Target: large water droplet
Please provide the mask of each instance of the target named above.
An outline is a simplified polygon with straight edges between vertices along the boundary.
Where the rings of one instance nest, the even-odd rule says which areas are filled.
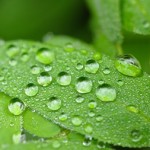
[[[85,132],[89,134],[93,132],[93,128],[92,125],[88,124],[87,123],[84,127]]]
[[[102,101],[109,102],[110,101],[114,101],[116,98],[116,90],[114,88],[107,84],[102,84],[104,85],[99,86],[96,91],[96,94],[97,98],[101,100]]]
[[[6,51],[7,56],[11,58],[15,57],[19,52],[19,48],[14,45],[11,45],[7,48],[9,49]]]
[[[40,85],[45,86],[46,86],[50,85],[52,81],[52,77],[46,72],[42,72],[38,78],[37,76],[37,81]]]
[[[142,139],[142,135],[141,135],[140,131],[136,130],[133,130],[131,133],[131,137],[133,142],[138,142]]]
[[[99,64],[94,60],[89,60],[86,62],[85,69],[88,73],[96,73],[97,72],[99,68]]]
[[[92,81],[90,80],[86,77],[82,77],[78,78],[76,85],[76,90],[80,93],[89,93],[92,89]]]
[[[42,48],[38,50],[36,54],[36,60],[40,62],[41,63],[45,64],[49,64],[53,62],[55,58],[55,56],[54,52],[46,48]]]
[[[62,102],[61,100],[55,97],[51,97],[53,98],[50,98],[49,102],[47,104],[48,108],[53,111],[55,111],[61,108]]]
[[[68,73],[64,72],[62,72],[58,74],[57,81],[59,84],[65,86],[70,84],[71,82],[71,77]]]
[[[8,106],[9,111],[13,114],[15,115],[19,115],[22,114],[25,109],[25,106],[23,102],[16,98],[15,98],[11,100]]]
[[[134,57],[130,55],[123,55],[125,56],[121,56],[117,57],[117,60],[115,62],[115,66],[117,70],[121,73],[125,75],[134,77],[138,76],[141,72],[141,67],[139,61]]]
[[[78,103],[82,103],[84,100],[84,98],[80,96],[78,96],[75,101]]]
[[[32,83],[30,83],[26,86],[25,90],[25,94],[28,96],[35,96],[38,92],[38,86],[37,86]]]
[[[79,116],[74,116],[71,121],[72,121],[72,124],[76,126],[80,126],[82,123],[82,118]]]
[[[34,74],[39,74],[41,69],[40,67],[34,65],[34,66],[31,67],[31,73]]]

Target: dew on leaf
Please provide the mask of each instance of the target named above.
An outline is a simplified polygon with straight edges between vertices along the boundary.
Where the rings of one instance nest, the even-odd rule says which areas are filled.
[[[49,64],[53,62],[55,58],[55,56],[54,52],[49,49],[45,48],[42,48],[38,50],[36,54],[36,60],[43,64]]]
[[[19,115],[23,113],[25,109],[25,106],[23,102],[16,98],[15,98],[11,100],[8,106],[8,108],[11,113],[15,115]]]
[[[82,103],[84,100],[84,98],[80,96],[79,96],[74,100],[78,103]]]
[[[88,114],[89,117],[94,117],[95,115],[96,114],[92,111],[91,110]]]
[[[38,78],[37,76],[37,81],[39,85],[46,86],[50,85],[52,81],[52,77],[46,72],[42,72]]]
[[[75,86],[77,91],[80,93],[89,93],[92,89],[92,81],[90,80],[86,77],[80,77],[80,79],[79,77]]]
[[[139,112],[138,108],[134,107],[136,106],[130,105],[126,107],[128,111],[135,113],[138,113]]]
[[[60,115],[59,118],[60,121],[66,121],[68,118],[67,114],[64,114],[64,113]]]
[[[125,83],[121,80],[118,80],[117,83],[119,86],[123,86],[124,84]]]
[[[139,142],[142,138],[142,136],[139,130],[135,130],[131,131],[131,138],[133,142]]]
[[[110,69],[109,68],[105,68],[103,71],[103,73],[107,75],[108,74],[110,74]]]
[[[95,74],[98,70],[99,68],[99,64],[94,60],[89,60],[86,62],[85,69],[88,73],[92,73]]]
[[[95,60],[100,60],[102,56],[101,55],[99,52],[96,52],[93,57]]]
[[[89,134],[93,132],[93,128],[91,124],[86,124],[84,127],[85,132]]]
[[[31,67],[31,73],[34,74],[39,74],[41,69],[41,68],[35,65]]]
[[[97,98],[101,100],[102,101],[107,102],[114,101],[116,98],[116,90],[114,88],[107,84],[102,84],[104,85],[99,86],[96,91],[96,94]]]
[[[82,118],[79,116],[74,116],[71,121],[73,125],[78,126],[80,126],[82,123]]]
[[[66,44],[64,49],[66,50],[64,51],[71,52],[75,50],[73,49],[75,49],[71,43],[68,43]]]
[[[130,55],[125,55],[121,56],[118,56],[115,62],[115,66],[118,71],[123,74],[129,76],[135,77],[140,75],[141,71],[141,66],[138,60],[134,57]]]
[[[99,85],[103,85],[104,83],[104,81],[102,80],[100,80],[98,81]]]
[[[96,108],[97,104],[95,101],[92,101],[88,103],[88,107],[91,109],[92,109]]]
[[[17,133],[18,134],[14,134],[12,138],[14,144],[18,144],[24,142],[25,142],[26,138],[25,134]]]
[[[62,102],[61,100],[55,97],[51,97],[53,98],[50,98],[49,103],[48,101],[47,106],[50,110],[55,111],[61,108]]]
[[[65,86],[70,84],[71,82],[71,75],[67,74],[69,73],[64,72],[60,72],[58,75],[57,80],[58,84]]]
[[[45,71],[48,72],[52,70],[52,66],[50,65],[45,65],[44,68]]]
[[[21,59],[23,62],[27,62],[29,58],[29,57],[28,53],[24,53],[21,55]]]
[[[38,86],[34,85],[33,83],[29,83],[26,87],[25,89],[25,93],[27,96],[31,96],[31,97],[36,95],[38,92]]]
[[[99,149],[103,149],[106,148],[106,144],[102,142],[99,141],[97,144],[97,146]]]
[[[81,63],[77,63],[76,68],[78,70],[79,70],[83,69],[83,65]]]
[[[96,121],[100,122],[101,121],[103,120],[103,116],[99,115],[96,117]]]
[[[10,45],[8,48],[8,50],[6,52],[7,56],[11,58],[16,57],[14,56],[18,55],[19,51],[19,48],[14,45]]]

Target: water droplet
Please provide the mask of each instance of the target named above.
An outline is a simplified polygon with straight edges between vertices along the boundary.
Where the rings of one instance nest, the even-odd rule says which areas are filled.
[[[84,146],[88,146],[91,145],[92,139],[92,138],[93,137],[89,136],[86,135],[84,139],[83,144]]]
[[[141,135],[140,131],[136,130],[133,130],[131,133],[131,137],[133,142],[138,142],[142,139],[142,135]]]
[[[81,117],[77,116],[74,116],[71,121],[72,121],[72,124],[76,126],[80,126],[82,124],[82,120]]]
[[[99,64],[94,60],[89,60],[86,62],[85,69],[88,73],[96,73],[97,72],[99,68]]]
[[[92,89],[92,81],[90,80],[86,77],[82,77],[78,78],[76,85],[76,90],[80,93],[89,93]]]
[[[58,74],[57,80],[58,84],[65,86],[70,84],[71,82],[71,77],[68,73],[64,72],[62,72]]]
[[[41,69],[40,68],[40,67],[34,65],[34,66],[31,67],[31,73],[34,74],[39,74]]]
[[[17,133],[18,134],[14,134],[12,138],[13,139],[13,143],[16,144],[22,143],[25,142],[26,138],[25,134]]]
[[[103,86],[104,82],[103,80],[99,80],[98,82],[101,86],[102,84]]]
[[[103,71],[103,73],[107,75],[108,74],[110,74],[110,69],[109,68],[105,68]]]
[[[118,80],[117,83],[119,86],[123,86],[124,84],[125,83],[121,80]]]
[[[67,114],[64,114],[64,113],[60,115],[59,118],[60,121],[66,121],[68,118]]]
[[[29,58],[29,55],[27,53],[23,53],[21,57],[21,59],[23,62],[27,62]]]
[[[11,59],[10,58],[9,63],[11,66],[16,66],[17,65],[17,61],[15,59]]]
[[[46,48],[42,48],[38,50],[36,54],[36,60],[40,62],[41,63],[45,64],[49,64],[53,62],[55,58],[55,56],[54,52]]]
[[[99,141],[97,144],[97,146],[99,149],[103,149],[106,148],[106,144],[102,142]]]
[[[55,148],[60,148],[61,145],[59,141],[55,140],[54,142],[53,140],[52,147]]]
[[[91,111],[88,113],[89,117],[94,117],[95,115],[96,114],[92,111]]]
[[[44,43],[45,42],[49,41],[53,38],[54,34],[51,32],[49,32],[45,34],[42,39]]]
[[[64,49],[66,50],[64,51],[70,52],[74,51],[74,48],[72,44],[70,43],[68,43],[66,44]]]
[[[135,106],[131,105],[129,106],[127,106],[127,110],[134,113],[138,113],[139,111]]]
[[[97,98],[101,100],[102,101],[109,102],[110,101],[114,101],[116,98],[116,90],[114,88],[107,84],[102,84],[104,85],[99,86],[96,91],[96,94]]]
[[[129,76],[135,77],[139,75],[140,75],[141,71],[141,67],[139,61],[134,57],[130,55],[123,55],[125,56],[121,56],[117,57],[117,60],[115,62],[115,66],[118,71],[123,74]]]
[[[94,55],[94,59],[96,60],[100,60],[102,57],[100,53],[98,52],[97,51]]]
[[[50,98],[49,102],[47,104],[48,108],[53,111],[55,111],[61,108],[62,102],[61,100],[55,97],[51,97],[53,98]]]
[[[9,49],[6,51],[7,56],[11,58],[15,57],[19,52],[19,48],[14,45],[11,45],[7,48]]]
[[[13,114],[15,115],[19,115],[22,114],[25,109],[25,106],[23,102],[16,98],[15,98],[11,100],[8,106],[9,111]]]
[[[38,92],[38,86],[37,86],[32,83],[30,83],[26,86],[25,90],[25,94],[28,96],[35,96]]]
[[[84,98],[80,96],[78,96],[75,101],[78,103],[82,103],[84,100]]]
[[[96,108],[97,104],[95,101],[92,101],[88,103],[88,107],[92,109]]]
[[[96,121],[100,122],[101,121],[103,120],[103,117],[100,115],[96,117]]]
[[[93,128],[92,125],[88,124],[84,126],[84,128],[85,132],[89,134],[93,132]]]
[[[83,69],[83,65],[81,63],[77,63],[76,68],[78,70],[79,70]]]
[[[52,66],[50,65],[45,65],[44,68],[45,71],[48,72],[52,70]]]
[[[38,84],[43,85],[41,86],[46,86],[50,85],[52,81],[52,77],[46,72],[42,72],[38,78],[37,76],[37,80]]]

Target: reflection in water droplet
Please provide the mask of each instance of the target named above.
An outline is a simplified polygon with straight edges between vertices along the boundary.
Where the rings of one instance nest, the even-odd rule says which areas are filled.
[[[71,82],[71,77],[68,73],[64,72],[62,72],[58,74],[57,81],[59,84],[65,86],[70,84]]]
[[[140,75],[141,71],[141,67],[139,61],[134,57],[130,55],[123,55],[125,56],[121,56],[117,57],[116,61],[115,62],[115,66],[118,71],[123,74],[129,76],[135,77]]]
[[[34,65],[34,66],[31,67],[31,73],[34,74],[39,74],[41,69],[40,68],[40,67]]]
[[[74,116],[71,121],[72,121],[72,124],[76,126],[80,126],[82,124],[82,120],[81,117],[77,116]]]
[[[74,51],[74,48],[72,44],[70,43],[68,43],[66,44],[64,49],[66,50],[64,51],[70,52]]]
[[[85,69],[88,73],[96,73],[97,72],[99,68],[99,64],[94,60],[89,60],[86,62]]]
[[[45,71],[48,72],[52,70],[52,66],[50,65],[45,65],[44,68]]]
[[[142,139],[142,135],[141,135],[140,131],[136,130],[133,130],[131,133],[131,137],[133,142],[138,142]]]
[[[13,114],[15,115],[19,115],[22,114],[25,109],[25,106],[23,102],[16,98],[15,98],[11,100],[8,106],[9,111]]]
[[[52,77],[46,72],[42,72],[38,78],[37,76],[37,80],[38,84],[43,85],[41,86],[46,86],[50,85],[52,81]]]
[[[55,111],[61,108],[62,102],[61,100],[55,97],[51,97],[53,98],[50,98],[49,102],[47,104],[48,108],[53,111]]]
[[[55,58],[55,56],[54,52],[46,48],[42,48],[38,50],[36,54],[36,60],[40,62],[41,63],[45,64],[49,64],[53,62]]]
[[[78,96],[75,101],[78,103],[82,103],[84,100],[84,98],[80,96]]]
[[[60,115],[59,118],[60,121],[66,121],[68,118],[67,114],[64,114],[64,113]]]
[[[79,70],[83,69],[83,65],[80,63],[79,62],[76,66],[76,69]]]
[[[114,101],[116,98],[116,90],[114,88],[107,84],[102,84],[104,85],[99,86],[96,91],[96,94],[97,98],[101,100],[102,101],[109,102],[110,101]]]
[[[108,74],[110,74],[110,69],[109,68],[105,68],[103,71],[103,73],[107,75]]]
[[[92,125],[88,124],[87,123],[84,127],[85,132],[89,134],[93,132],[93,128]]]
[[[92,89],[92,81],[90,80],[86,77],[82,77],[78,78],[76,85],[76,90],[80,93],[89,93]]]
[[[118,80],[117,83],[119,86],[123,86],[124,84],[125,83],[121,80]]]
[[[38,92],[38,86],[37,86],[32,83],[30,83],[26,86],[25,90],[25,94],[28,96],[35,96]]]
[[[138,113],[139,112],[138,108],[134,107],[136,106],[130,105],[128,107],[127,105],[127,110],[134,113]]]
[[[92,101],[88,103],[88,107],[92,109],[96,108],[97,104],[95,101]]]

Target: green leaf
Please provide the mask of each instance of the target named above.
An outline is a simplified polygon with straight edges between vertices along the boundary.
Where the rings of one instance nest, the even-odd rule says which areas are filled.
[[[1,148],[6,146],[6,148],[8,144],[16,144],[18,141],[15,140],[15,138],[19,133],[20,135],[21,129],[21,118],[20,116],[16,116],[10,113],[8,109],[8,106],[11,99],[10,97],[5,95],[6,94],[0,93],[0,150]]]
[[[122,10],[123,24],[124,28],[128,31],[134,32],[140,34],[145,34],[143,35],[150,34],[150,8],[149,10],[150,1],[148,0],[123,0],[122,5]]]
[[[1,48],[0,55],[1,76],[4,76],[5,80],[0,83],[0,89],[11,96],[18,96],[25,104],[45,117],[62,126],[71,130],[73,130],[83,134],[88,134],[101,141],[129,147],[143,147],[150,146],[150,124],[149,109],[150,105],[149,101],[150,93],[150,78],[146,73],[142,73],[141,76],[135,77],[129,77],[118,72],[114,64],[115,59],[111,59],[110,57],[103,55],[101,60],[94,50],[87,46],[81,49],[75,48],[70,50],[70,45],[69,50],[64,47],[60,47],[32,42],[18,41],[9,42]],[[40,53],[47,58],[47,54],[52,53],[54,54],[55,58],[51,64],[45,66],[36,59],[36,55]],[[10,45],[19,48],[19,52],[13,59],[8,57],[7,54],[10,50]],[[38,71],[43,72],[49,71],[47,73],[37,74]],[[104,96],[101,92],[101,88],[104,88]],[[25,51],[27,59],[23,59]],[[41,80],[42,84],[37,79],[42,76]],[[36,64],[36,68],[33,73],[33,68]],[[91,68],[89,64],[94,63]]]

